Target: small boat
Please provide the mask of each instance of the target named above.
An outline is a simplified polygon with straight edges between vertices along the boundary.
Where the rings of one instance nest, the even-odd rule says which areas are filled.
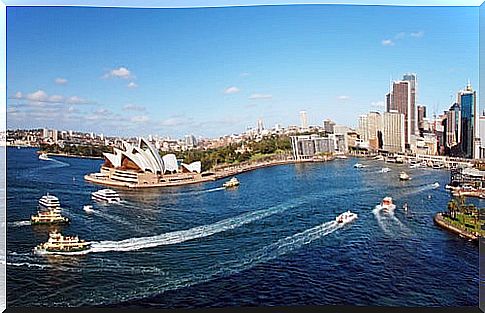
[[[45,153],[42,153],[39,155],[39,159],[42,160],[51,160],[47,157],[49,156]]]
[[[85,212],[90,213],[94,212],[92,205],[85,205],[84,204],[83,209]]]
[[[61,211],[59,199],[55,196],[51,195],[48,194],[43,196],[39,199],[38,203],[40,208],[50,211],[56,211],[60,212]]]
[[[394,210],[396,206],[393,204],[393,200],[392,197],[385,197],[377,207],[379,209],[387,210],[388,211]]]
[[[236,177],[231,178],[229,181],[228,181],[223,184],[223,187],[227,188],[234,187],[238,186],[240,183]]]
[[[349,211],[347,211],[343,213],[336,217],[336,222],[340,224],[343,224],[348,223],[354,220],[358,217],[357,214],[353,213]]]
[[[404,211],[407,211],[408,209],[408,205],[406,201],[403,206]]]
[[[111,189],[102,189],[92,193],[92,199],[96,200],[103,201],[110,203],[117,203],[121,201],[121,199],[116,191],[115,191]]]
[[[407,173],[403,172],[401,172],[399,178],[399,179],[404,181],[406,180],[410,180],[411,178]]]
[[[64,236],[56,230],[50,232],[48,241],[39,245],[34,248],[34,253],[38,254],[53,253],[72,253],[84,251],[90,249],[90,244],[80,239],[76,236]]]
[[[62,216],[59,211],[55,210],[52,210],[43,212],[39,211],[37,215],[32,215],[31,218],[31,225],[37,225],[56,224],[65,224],[69,223],[69,219],[65,217]]]
[[[384,156],[380,155],[379,155],[378,155],[374,157],[374,160],[382,160],[380,161],[385,160]]]
[[[360,163],[356,163],[355,165],[354,163],[354,168],[364,168],[368,166],[366,165],[364,165]]]
[[[433,185],[434,189],[435,188],[441,187],[440,186],[439,182],[434,182]]]
[[[339,154],[335,156],[337,159],[347,159],[348,157],[347,156],[342,154]]]
[[[409,167],[412,168],[418,168],[422,166],[418,163],[413,163],[415,164],[410,164]]]
[[[383,168],[379,171],[382,173],[386,173],[390,171],[391,171],[391,169],[386,167]]]

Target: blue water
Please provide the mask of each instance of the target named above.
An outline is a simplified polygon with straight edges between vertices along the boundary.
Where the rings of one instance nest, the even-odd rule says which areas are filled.
[[[7,302],[9,306],[79,306],[83,305],[157,307],[201,307],[332,304],[403,306],[477,306],[479,287],[479,246],[434,226],[433,213],[444,210],[451,196],[443,189],[450,177],[446,170],[409,169],[404,165],[385,164],[381,161],[348,159],[322,163],[275,166],[237,175],[242,184],[235,190],[220,189],[221,181],[181,187],[140,190],[119,189],[122,204],[102,205],[92,202],[90,193],[103,187],[84,182],[83,175],[100,170],[101,160],[54,157],[52,161],[39,161],[34,149],[8,149],[7,154]],[[48,228],[30,226],[27,221],[36,211],[37,200],[47,192],[56,195],[71,223],[61,229],[64,234],[77,235],[93,243],[93,251],[84,255],[72,256],[38,256],[31,253],[33,247],[47,239]],[[386,195],[392,196],[398,206],[393,215],[372,210]],[[334,221],[335,216],[347,210],[358,213],[359,219],[340,228]],[[403,168],[413,177],[411,181],[399,182],[398,175]],[[95,211],[89,215],[81,208],[86,204],[92,204]],[[363,169],[352,168],[357,161],[370,166]],[[377,173],[384,166],[392,168],[390,173]],[[401,208],[405,201],[410,206],[407,214]],[[439,188],[432,186],[437,180]]]

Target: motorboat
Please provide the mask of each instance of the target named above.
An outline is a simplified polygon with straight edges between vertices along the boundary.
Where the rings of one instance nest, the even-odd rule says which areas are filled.
[[[403,172],[401,172],[399,178],[399,179],[404,181],[406,180],[410,180],[411,178],[407,173]]]
[[[363,168],[367,167],[367,166],[360,163],[356,163],[355,165],[354,163],[354,168]]]
[[[239,185],[240,184],[239,180],[235,177],[231,178],[228,182],[227,180],[223,185],[223,187],[228,188],[235,187]]]
[[[393,200],[391,196],[390,198],[389,196],[384,198],[383,199],[379,205],[377,205],[377,208],[385,210],[390,211],[394,210],[396,206],[393,204]]]
[[[347,211],[341,214],[336,217],[336,222],[340,224],[343,224],[348,223],[354,220],[358,217],[356,213],[353,213],[349,211]]]
[[[90,213],[94,212],[93,207],[92,205],[84,205],[83,208],[84,211],[88,213]]]
[[[92,193],[92,199],[109,203],[117,203],[121,201],[121,199],[117,192],[111,189],[102,189]]]
[[[390,171],[391,171],[391,169],[386,167],[383,168],[379,171],[382,173],[386,173]]]
[[[41,160],[51,160],[47,157],[49,156],[45,153],[41,153],[38,158]]]

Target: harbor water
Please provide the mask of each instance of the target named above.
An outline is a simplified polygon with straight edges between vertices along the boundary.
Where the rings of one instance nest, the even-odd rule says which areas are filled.
[[[109,205],[91,201],[91,193],[104,187],[85,182],[82,176],[99,170],[102,160],[54,157],[49,160],[39,160],[35,148],[7,149],[7,252],[5,262],[7,266],[7,306],[111,306],[177,308],[243,306],[340,305],[399,306],[477,306],[479,290],[479,246],[438,227],[433,223],[434,213],[445,210],[451,195],[443,188],[449,180],[449,171],[423,168],[410,169],[405,165],[387,164],[382,161],[348,158],[322,163],[291,164],[265,168],[237,175],[241,185],[232,189],[220,188],[225,180],[186,186],[140,190],[118,189],[122,203]],[[47,240],[50,227],[29,225],[29,217],[37,212],[37,200],[47,193],[57,196],[71,224],[58,228],[65,235],[76,235],[92,243],[92,249],[83,255],[33,255],[33,247]],[[346,225],[337,224],[334,217],[348,210],[358,214],[358,219]],[[386,196],[392,196],[397,208],[392,212],[385,212],[374,207]],[[410,181],[399,181],[399,174],[403,169],[412,177]],[[93,204],[93,213],[84,212],[83,205]],[[352,167],[358,162],[369,166],[359,169]],[[389,167],[392,171],[381,173],[381,167]],[[474,199],[473,203],[483,206],[482,200]],[[403,210],[404,203],[408,203],[408,211]]]

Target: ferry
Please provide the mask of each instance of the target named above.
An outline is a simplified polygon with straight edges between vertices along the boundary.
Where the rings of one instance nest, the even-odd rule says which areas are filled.
[[[223,187],[227,188],[234,187],[238,186],[240,183],[236,177],[231,178],[229,181],[228,181],[223,184]]]
[[[84,240],[80,240],[77,236],[64,236],[60,233],[55,230],[49,233],[49,237],[48,241],[39,245],[34,248],[34,253],[40,254],[45,253],[71,253],[84,251],[90,249],[90,243],[85,242]]]
[[[344,224],[350,222],[354,220],[358,217],[357,214],[356,214],[349,211],[345,212],[336,217],[336,222],[340,224]]]
[[[55,196],[47,194],[41,197],[38,202],[39,206],[40,207],[46,209],[50,211],[54,210],[55,211],[61,211],[59,199]]]
[[[31,225],[35,225],[56,224],[65,224],[69,223],[69,219],[65,217],[64,217],[56,210],[52,210],[50,211],[42,212],[38,212],[38,214],[36,215],[32,215],[31,218]]]
[[[386,173],[390,171],[391,171],[391,169],[386,167],[383,168],[379,171],[382,173]]]
[[[403,172],[401,172],[399,178],[404,181],[405,180],[410,180],[411,178],[407,173]]]
[[[39,155],[39,159],[42,160],[51,160],[47,157],[49,156],[45,153],[42,153]]]
[[[393,204],[393,200],[392,197],[385,197],[379,205],[376,206],[381,209],[391,211],[389,210],[394,210],[396,206]]]
[[[354,163],[354,168],[363,168],[367,167],[367,166],[360,163],[356,163],[355,165]]]
[[[84,204],[83,209],[85,212],[90,213],[94,212],[92,205],[85,205]]]
[[[117,203],[121,201],[121,199],[116,191],[115,191],[111,189],[102,189],[92,193],[92,199],[97,200],[104,201],[110,203]]]

